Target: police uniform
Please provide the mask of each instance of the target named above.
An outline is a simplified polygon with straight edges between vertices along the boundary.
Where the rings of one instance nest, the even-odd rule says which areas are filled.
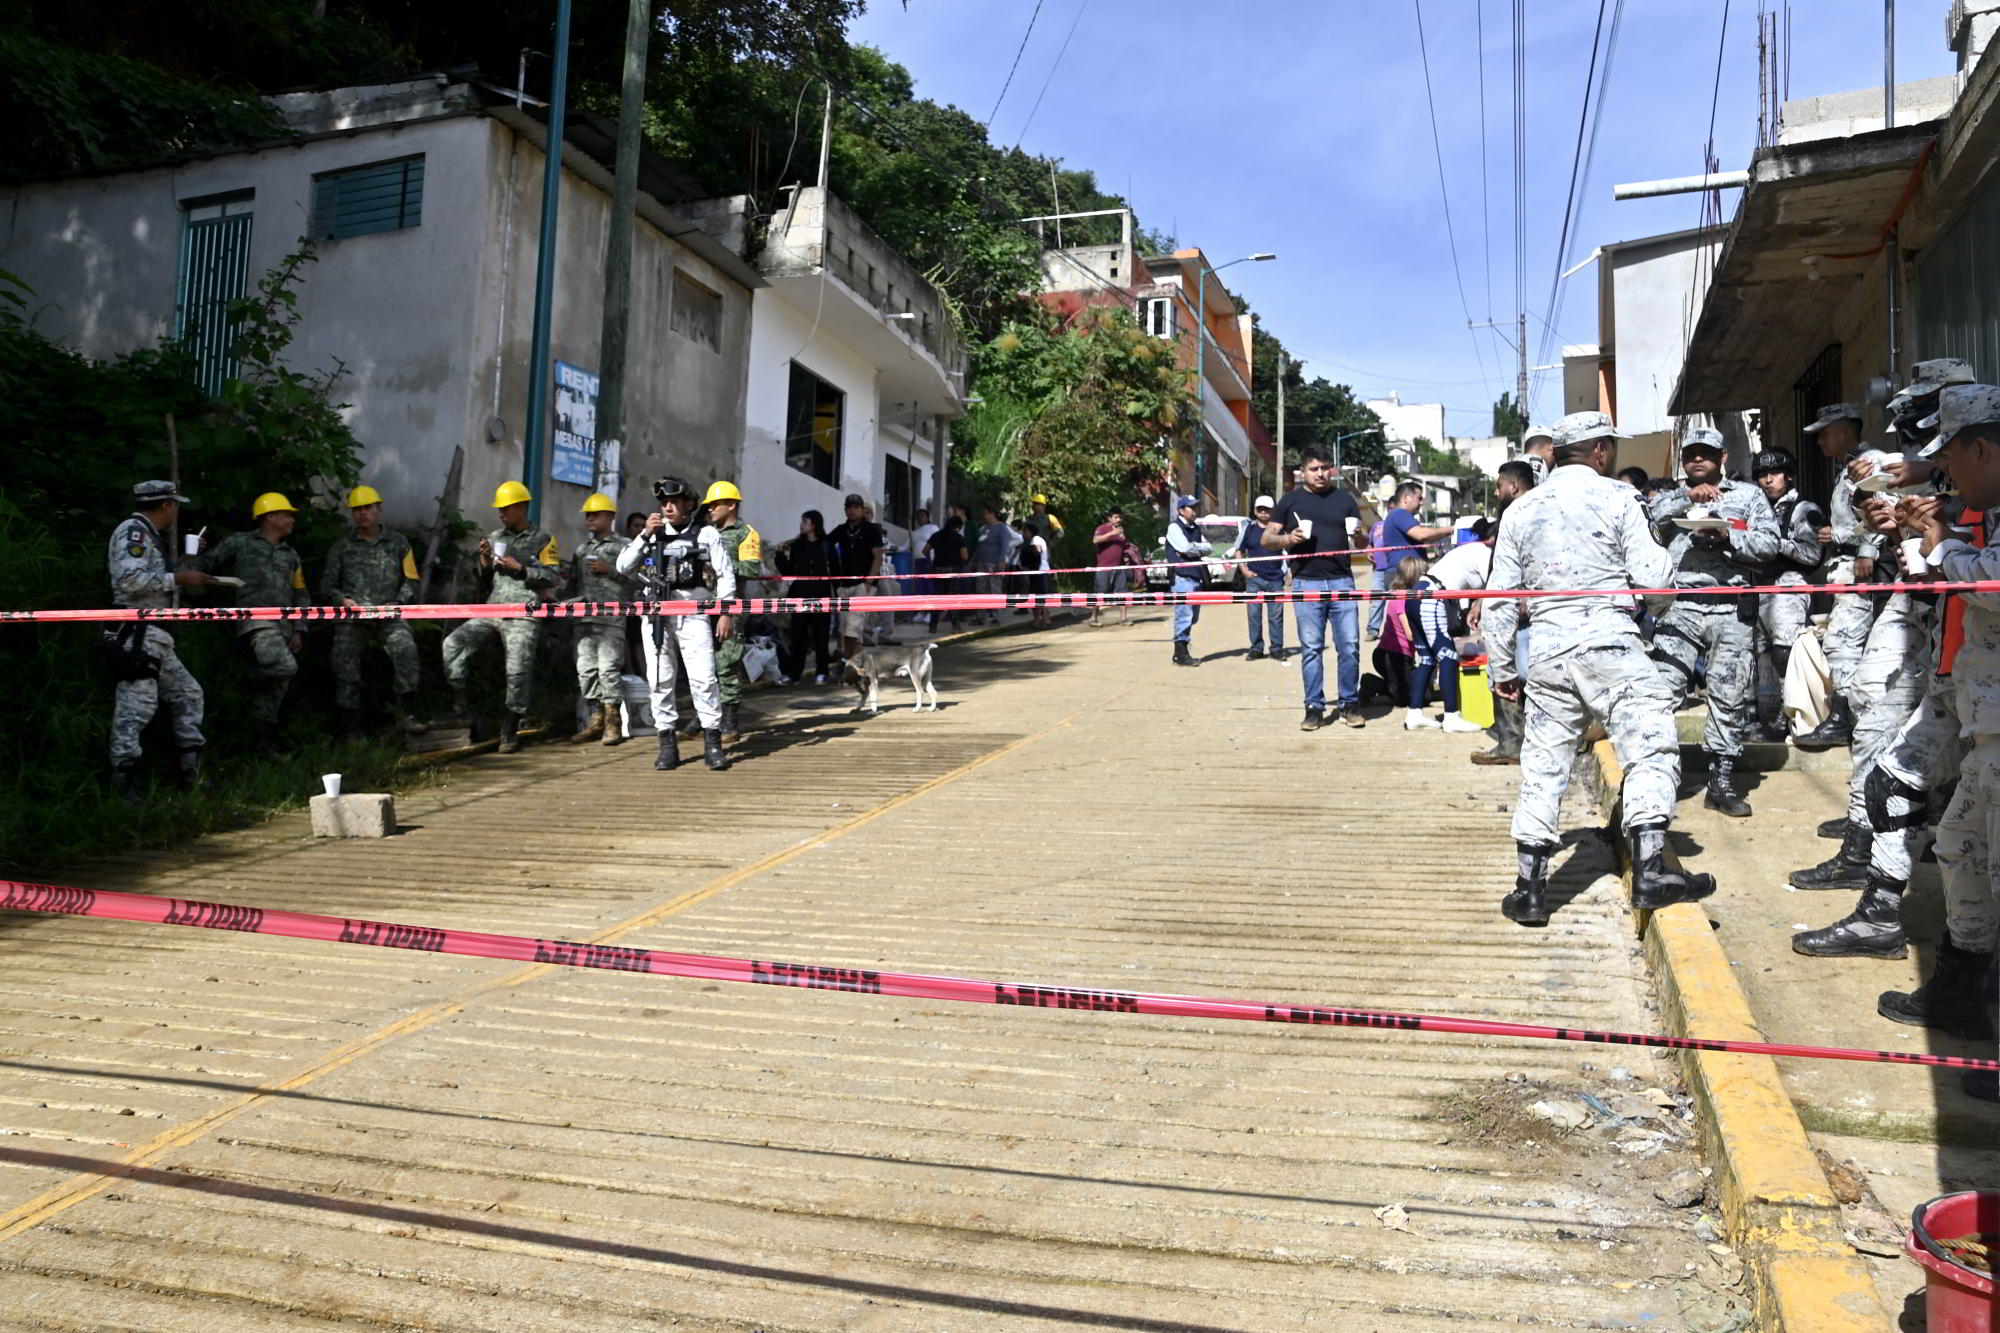
[[[503,645],[505,661],[505,708],[511,723],[531,711],[534,667],[542,626],[536,618],[481,618],[466,621],[451,632],[443,643],[443,659],[446,679],[462,703],[473,659],[482,646],[498,640]],[[561,580],[561,559],[558,545],[553,537],[531,523],[516,531],[500,526],[486,536],[497,551],[504,543],[507,556],[522,563],[518,573],[494,565],[488,605],[525,604],[532,607]]]
[[[649,615],[642,630],[642,647],[651,689],[651,704],[663,751],[661,766],[669,767],[668,754],[678,763],[673,734],[679,718],[675,689],[679,672],[684,669],[694,709],[703,731],[720,740],[721,700],[716,670],[714,629],[707,615]],[[636,579],[641,600],[731,600],[737,596],[735,565],[716,530],[695,513],[679,528],[662,516],[661,528],[632,540],[618,556],[617,571]]]
[[[1750,813],[1733,789],[1733,768],[1754,718],[1755,657],[1754,630],[1758,609],[1755,599],[1714,590],[1752,586],[1761,567],[1779,552],[1780,534],[1768,500],[1756,486],[1723,478],[1714,484],[1720,493],[1707,514],[1727,525],[1718,531],[1697,532],[1683,528],[1674,520],[1686,520],[1694,503],[1686,483],[1656,496],[1647,514],[1660,541],[1667,544],[1678,598],[1656,626],[1652,650],[1685,696],[1705,671],[1708,715],[1703,744],[1711,759],[1709,805],[1730,814]],[[1719,453],[1723,444],[1719,433],[1702,428],[1690,433],[1682,448],[1705,447]]]
[[[240,607],[303,606],[307,599],[301,556],[287,541],[270,541],[257,530],[233,533],[212,552],[191,558],[192,565],[211,574],[226,572],[242,580],[235,603]],[[238,642],[250,653],[249,676],[253,689],[250,714],[260,725],[272,726],[279,720],[283,699],[299,667],[290,642],[298,627],[267,621],[244,621],[237,627]]]
[[[163,699],[170,712],[175,743],[182,756],[182,774],[188,777],[205,742],[203,731],[204,699],[202,688],[178,658],[173,634],[159,624],[136,623],[108,628],[103,637],[117,667],[108,754],[117,779],[129,789],[129,773],[141,756],[141,735]],[[113,602],[118,607],[153,609],[169,607],[176,580],[164,534],[155,529],[145,513],[135,513],[115,527],[108,544],[108,572]],[[169,482],[146,482],[134,487],[134,499],[143,502],[182,499]]]
[[[621,703],[620,683],[626,643],[623,616],[592,616],[575,622],[575,663],[580,697],[594,709],[603,708],[608,718],[615,714]],[[618,562],[629,540],[610,531],[601,536],[585,535],[571,560],[570,580],[575,600],[591,602],[622,601],[628,598],[632,582],[618,572]],[[599,575],[590,568],[592,561],[603,561],[609,571]],[[578,739],[589,738],[587,733],[579,733]]]
[[[755,582],[762,574],[761,536],[756,529],[742,520],[740,513],[729,524],[713,526],[722,548],[732,567],[739,597],[755,597]],[[745,618],[738,617],[734,633],[716,646],[715,657],[719,683],[724,734],[728,737],[737,731],[737,713],[742,695],[744,680],[742,665],[748,638]]]
[[[1704,897],[1714,886],[1705,876],[1679,876],[1665,867],[1665,831],[1674,811],[1680,774],[1672,692],[1644,647],[1631,600],[1592,591],[1578,596],[1533,598],[1534,665],[1525,687],[1525,733],[1520,757],[1522,781],[1512,823],[1519,867],[1516,889],[1502,909],[1523,925],[1545,924],[1540,895],[1560,835],[1559,817],[1580,738],[1591,719],[1601,720],[1625,768],[1622,817],[1642,879],[1634,900],[1647,907]],[[1668,554],[1655,540],[1636,491],[1584,462],[1567,462],[1553,468],[1547,480],[1513,501],[1498,532],[1488,587],[1495,590],[1663,588],[1672,572]],[[1482,620],[1494,681],[1521,679],[1514,657],[1520,600],[1496,598]],[[1555,429],[1559,456],[1605,438],[1624,438],[1601,412],[1565,416]],[[1656,612],[1672,604],[1669,596],[1646,599]]]
[[[321,599],[335,606],[350,601],[366,606],[406,605],[414,600],[420,577],[410,545],[405,535],[383,527],[372,540],[353,533],[336,540],[327,555],[321,582]],[[420,681],[417,645],[409,623],[398,620],[338,622],[333,631],[331,666],[335,681],[335,703],[342,711],[357,712],[362,708],[362,654],[367,645],[377,645],[389,659],[393,674],[393,686],[406,726],[412,721],[408,710]]]

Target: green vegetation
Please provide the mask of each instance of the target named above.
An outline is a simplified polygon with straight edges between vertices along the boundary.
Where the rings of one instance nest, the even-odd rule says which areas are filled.
[[[1522,443],[1524,432],[1528,423],[1521,405],[1516,403],[1510,393],[1503,391],[1493,406],[1491,426],[1491,435],[1496,436],[1505,436],[1518,446]]]

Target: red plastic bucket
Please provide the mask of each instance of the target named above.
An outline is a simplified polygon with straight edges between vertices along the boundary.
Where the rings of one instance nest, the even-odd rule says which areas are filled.
[[[1973,1236],[2000,1237],[2000,1190],[1978,1190],[1941,1196],[1917,1207],[1913,1212],[1911,1230],[1905,1241],[1905,1252],[1925,1268],[1927,1274],[1926,1307],[1928,1333],[1996,1333],[1996,1290],[1993,1278],[1963,1264],[1940,1241]]]

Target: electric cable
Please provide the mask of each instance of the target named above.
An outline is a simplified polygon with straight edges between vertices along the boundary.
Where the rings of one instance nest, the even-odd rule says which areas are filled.
[[[993,121],[1011,85],[1012,80],[1018,68],[1043,6],[1044,0],[1036,0],[1036,4],[998,97],[985,123],[989,132]]]
[[[1077,12],[1049,70],[1028,115],[1017,136],[1014,149],[1018,150],[1064,58],[1090,0],[1081,0]]]
[[[1421,0],[1413,0],[1430,122],[1448,242],[1457,291],[1466,322],[1468,335],[1474,343],[1476,360],[1483,375],[1485,371],[1482,343],[1473,329],[1469,303],[1466,297],[1455,237],[1437,119],[1435,101],[1428,60]]]

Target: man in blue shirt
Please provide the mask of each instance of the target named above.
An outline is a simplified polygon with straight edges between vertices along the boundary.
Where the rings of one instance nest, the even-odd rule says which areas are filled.
[[[1264,544],[1266,527],[1272,520],[1274,501],[1270,496],[1258,496],[1253,504],[1251,517],[1243,522],[1235,545],[1229,554],[1245,561],[1246,591],[1250,593],[1282,593],[1285,586],[1284,559],[1277,549]],[[1264,620],[1268,618],[1271,649],[1267,656],[1281,662],[1287,659],[1284,630],[1284,602],[1274,601],[1262,604],[1247,603],[1249,643],[1246,660],[1265,659]]]

